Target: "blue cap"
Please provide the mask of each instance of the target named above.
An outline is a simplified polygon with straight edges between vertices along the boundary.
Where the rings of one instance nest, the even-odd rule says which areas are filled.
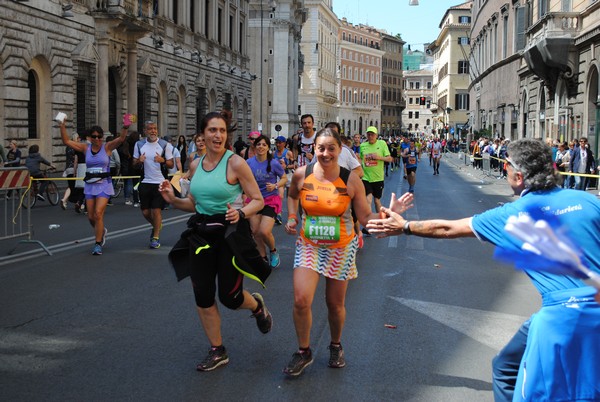
[[[283,136],[279,135],[281,136],[279,136],[274,140],[277,142],[286,142],[287,140],[287,138]]]

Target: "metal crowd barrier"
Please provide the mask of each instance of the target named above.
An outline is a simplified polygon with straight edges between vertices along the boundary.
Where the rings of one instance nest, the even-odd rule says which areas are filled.
[[[475,157],[468,153],[460,151],[457,158],[464,160],[465,166],[472,166],[474,161],[478,160],[482,162],[482,174],[486,176],[498,178],[502,178],[503,164],[507,161],[501,158],[495,157],[488,154],[483,154],[482,157]],[[567,172],[559,172],[558,173],[563,176],[578,176],[596,180],[595,184],[587,187],[592,188],[600,189],[600,174],[590,174]],[[491,167],[491,160],[498,160],[498,169],[496,170]]]
[[[26,240],[22,240],[18,243],[36,243],[49,255],[53,255],[50,251],[42,242],[33,239],[33,227],[31,221],[31,209],[22,209],[22,202],[24,197],[30,195],[28,190],[31,184],[31,178],[28,170],[24,167],[18,167],[14,168],[0,168],[0,205],[3,205],[2,209],[3,223],[0,228],[0,241],[15,238],[26,237]],[[13,254],[17,246],[7,253]]]

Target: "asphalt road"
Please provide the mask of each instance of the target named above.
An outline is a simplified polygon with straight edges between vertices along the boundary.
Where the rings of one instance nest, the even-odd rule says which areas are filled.
[[[281,226],[274,229],[283,264],[269,277],[266,290],[246,279],[247,289],[262,292],[275,320],[271,334],[260,334],[249,312],[221,309],[224,341],[231,363],[210,373],[199,373],[194,369],[209,347],[197,318],[189,279],[178,283],[166,257],[184,227],[187,215],[175,210],[166,210],[160,250],[147,249],[150,228],[137,210],[124,205],[121,198],[107,212],[108,241],[102,256],[91,256],[92,234],[86,217],[39,203],[32,211],[35,237],[54,253],[48,257],[37,244],[19,244],[17,239],[0,241],[0,399],[7,401],[231,401],[246,400],[289,401],[492,401],[490,365],[495,354],[539,304],[537,293],[523,274],[492,259],[493,247],[473,239],[440,240],[412,237],[368,238],[358,258],[359,278],[350,284],[347,297],[347,319],[342,341],[348,363],[344,369],[327,368],[329,336],[322,280],[313,307],[312,345],[316,360],[299,378],[289,379],[281,372],[297,347],[292,319],[292,269],[294,237],[286,236]],[[434,177],[426,159],[419,167],[416,189],[416,207],[407,212],[409,219],[460,218],[478,213],[513,198],[505,181],[486,178],[449,157],[442,162],[441,174]],[[408,186],[398,171],[387,177],[384,204],[391,191],[404,192]],[[49,224],[61,224],[59,229],[48,229]],[[6,253],[16,246],[16,253],[8,257]]]

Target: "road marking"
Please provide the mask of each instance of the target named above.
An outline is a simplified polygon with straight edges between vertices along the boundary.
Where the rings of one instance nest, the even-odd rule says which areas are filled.
[[[53,253],[53,254],[70,250],[81,247],[89,247],[96,237],[91,236],[86,238],[76,239],[46,247]],[[45,255],[45,252],[41,249],[37,248],[35,249],[7,256],[0,257],[0,266],[28,260],[39,257],[41,255]],[[134,234],[148,231],[150,228],[147,223],[141,225],[113,231],[109,231],[107,238],[108,240],[121,238]],[[183,215],[165,219],[163,221],[163,227],[176,224],[187,221],[190,216],[188,215]]]
[[[418,300],[387,296],[391,299],[455,330],[460,332],[476,341],[499,351],[512,337],[517,330],[528,317],[503,313],[494,312]]]

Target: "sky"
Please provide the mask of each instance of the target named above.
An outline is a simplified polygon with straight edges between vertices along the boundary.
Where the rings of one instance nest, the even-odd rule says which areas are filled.
[[[346,17],[349,22],[356,25],[361,23],[372,26],[378,29],[383,29],[394,36],[399,33],[406,45],[411,45],[413,50],[423,50],[423,44],[431,42],[436,39],[439,33],[439,26],[442,18],[448,8],[464,3],[467,0],[419,0],[419,6],[409,6],[409,0],[333,0],[333,10],[339,19]]]

